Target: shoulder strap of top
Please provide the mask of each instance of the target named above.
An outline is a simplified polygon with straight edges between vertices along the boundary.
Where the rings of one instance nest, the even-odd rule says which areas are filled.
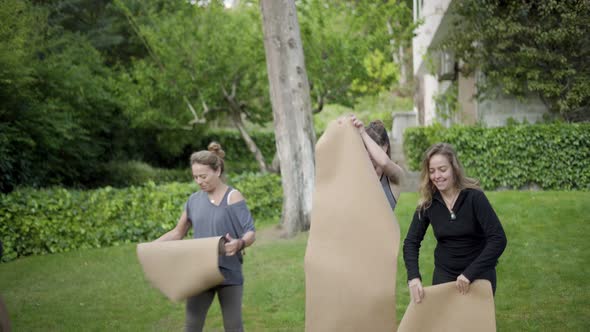
[[[238,190],[235,189],[230,187],[229,193],[227,195],[227,205],[230,205],[230,199],[232,194]]]

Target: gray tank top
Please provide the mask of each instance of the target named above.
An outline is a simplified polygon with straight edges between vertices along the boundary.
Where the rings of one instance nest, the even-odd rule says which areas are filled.
[[[396,204],[396,200],[390,186],[388,177],[384,175],[382,175],[380,179],[381,184],[388,201],[393,211],[394,209],[395,211]]]
[[[218,206],[211,202],[206,192],[200,191],[192,194],[185,205],[185,209],[187,216],[193,227],[194,234],[194,238],[201,238],[230,235],[233,238],[241,238],[247,231],[255,231],[253,220],[245,201],[241,201],[235,204],[227,205],[227,199],[229,194],[234,188],[229,187]],[[242,262],[242,255],[239,253],[233,256],[220,256],[219,261],[219,266],[221,271],[224,276],[224,285],[239,285],[243,284],[243,278],[241,266]]]

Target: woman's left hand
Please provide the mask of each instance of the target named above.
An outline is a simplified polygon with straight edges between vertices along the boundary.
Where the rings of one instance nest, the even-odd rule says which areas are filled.
[[[470,284],[470,280],[466,278],[463,274],[462,274],[457,277],[456,284],[457,289],[459,290],[461,294],[467,294],[467,293],[469,290]]]

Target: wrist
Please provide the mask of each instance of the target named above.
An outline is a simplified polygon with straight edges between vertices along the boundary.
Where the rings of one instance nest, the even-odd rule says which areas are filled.
[[[419,278],[414,278],[410,280],[409,279],[408,284],[409,286],[413,286],[419,283],[421,283],[421,279]]]
[[[246,245],[245,239],[244,241],[241,237],[239,240],[239,250],[241,250],[245,249]]]

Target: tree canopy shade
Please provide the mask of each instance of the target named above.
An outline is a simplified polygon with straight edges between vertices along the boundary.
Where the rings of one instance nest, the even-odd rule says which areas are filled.
[[[585,0],[509,1],[465,0],[453,2],[457,16],[448,38],[441,44],[440,48],[451,51],[464,62],[460,69],[464,73],[472,73],[477,69],[484,73],[485,79],[479,85],[479,97],[487,98],[500,88],[506,93],[518,96],[524,96],[531,92],[537,94],[551,110],[559,114],[568,121],[590,120],[590,17],[590,1]]]

